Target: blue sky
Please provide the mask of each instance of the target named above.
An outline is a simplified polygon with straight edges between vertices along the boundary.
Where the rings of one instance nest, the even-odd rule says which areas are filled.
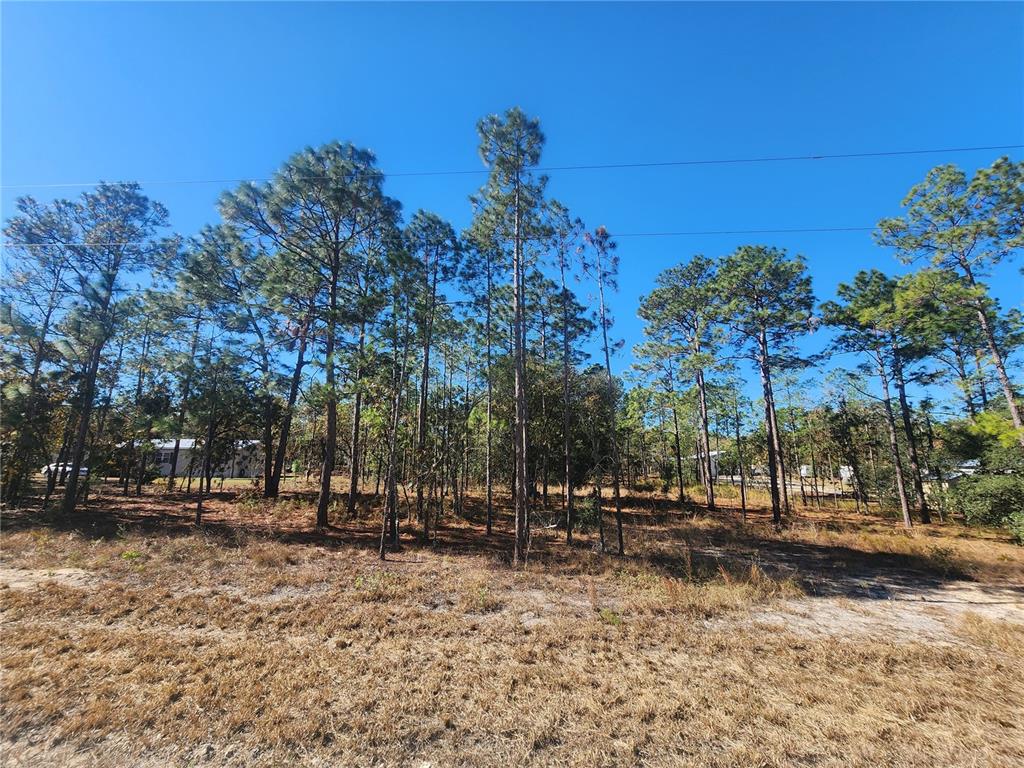
[[[325,4],[36,4],[2,4],[2,204],[5,218],[16,195],[69,196],[80,190],[6,186],[125,179],[148,181],[265,177],[294,150],[338,138],[374,149],[385,172],[479,168],[474,122],[482,115],[517,105],[540,118],[548,140],[543,162],[552,165],[823,154],[1024,143],[1024,4]],[[592,227],[602,223],[614,232],[873,226],[880,217],[897,213],[900,199],[935,164],[952,160],[971,170],[994,161],[996,152],[869,159],[551,173],[550,191]],[[630,347],[643,337],[635,307],[659,271],[698,252],[719,256],[746,242],[766,242],[807,256],[820,300],[861,268],[903,269],[864,232],[622,238],[620,293],[614,300],[617,334]],[[471,214],[466,198],[482,181],[482,175],[391,178],[386,188],[410,213],[423,206],[465,226]],[[146,191],[169,206],[174,229],[187,235],[217,217],[215,202],[225,184],[149,185]],[[1019,263],[1002,267],[992,281],[1004,306],[1019,306],[1024,293]],[[628,350],[615,363],[620,370],[629,364]],[[821,349],[821,335],[805,347]]]

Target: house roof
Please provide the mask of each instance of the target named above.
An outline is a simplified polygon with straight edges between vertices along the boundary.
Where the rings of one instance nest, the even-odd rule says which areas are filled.
[[[154,450],[169,451],[173,450],[175,445],[175,439],[153,439],[149,441]],[[191,450],[195,448],[198,441],[193,438],[181,438],[178,442],[181,450]],[[260,444],[260,441],[255,439],[235,440],[235,449],[239,449],[252,447]],[[138,440],[135,445],[141,445],[147,441],[142,440]],[[117,447],[124,447],[128,442],[121,442]]]
[[[716,458],[720,455],[725,451],[713,450],[709,452],[709,457]],[[694,460],[698,458],[696,454],[692,455],[685,457],[690,460]]]

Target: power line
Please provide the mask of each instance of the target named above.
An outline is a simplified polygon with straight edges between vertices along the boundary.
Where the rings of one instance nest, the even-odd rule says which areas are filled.
[[[629,169],[766,163],[826,160],[860,159],[1018,149],[1024,148],[1024,144],[1004,144],[1000,145],[842,153],[768,156],[739,158],[695,159],[668,161],[541,166],[531,169],[543,173],[571,171]],[[270,177],[256,178],[228,178],[156,180],[137,182],[142,186],[196,185],[213,184],[238,184],[248,182],[270,182]],[[388,173],[381,171],[384,176],[393,178],[406,177],[451,176],[485,174],[489,172],[487,168],[459,170],[416,171]],[[77,188],[98,186],[105,182],[92,181],[88,182],[31,183],[0,185],[0,189],[47,188]],[[308,176],[308,180],[330,180],[325,176]]]
[[[808,233],[865,232],[873,231],[875,227],[819,227],[815,228],[777,228],[755,229],[711,230],[669,231],[647,232],[627,232],[619,234],[612,233],[611,238],[648,237],[669,237],[692,236],[769,234]],[[68,247],[121,247],[151,244],[138,241],[127,241],[100,243],[83,243],[79,242],[59,243],[33,243],[8,241],[0,243],[0,247],[13,248],[45,248]],[[525,239],[538,239],[526,237]]]
[[[769,229],[718,230],[671,231],[663,232],[643,232],[612,234],[611,238],[636,237],[655,237],[688,236],[753,234],[807,233],[855,232],[866,231],[873,231],[875,227],[825,227],[821,228],[791,228]]]

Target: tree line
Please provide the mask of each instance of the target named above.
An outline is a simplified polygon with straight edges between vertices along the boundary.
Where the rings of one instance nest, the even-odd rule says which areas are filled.
[[[596,524],[605,547],[602,487],[610,487],[615,551],[624,554],[623,491],[660,482],[684,499],[688,484],[702,485],[703,506],[714,509],[726,469],[746,508],[748,490],[763,478],[774,521],[780,525],[798,488],[804,504],[819,504],[849,493],[857,506],[894,504],[906,525],[929,521],[937,498],[928,487],[964,457],[980,458],[992,472],[1019,478],[1024,434],[1010,359],[1023,342],[1020,313],[1001,309],[983,282],[994,265],[1020,249],[1024,219],[1023,165],[1003,158],[969,178],[953,165],[937,167],[903,200],[904,215],[879,222],[875,239],[905,262],[925,265],[900,278],[866,270],[838,288],[835,300],[818,304],[804,258],[767,245],[749,245],[716,259],[697,254],[662,273],[640,307],[647,339],[634,350],[637,362],[625,377],[613,376],[611,358],[618,348],[610,305],[619,268],[617,244],[605,227],[590,228],[546,192],[547,178],[538,171],[545,140],[538,121],[513,108],[478,121],[477,130],[487,181],[470,199],[473,220],[464,231],[424,209],[405,218],[371,152],[340,141],[295,153],[265,183],[243,182],[219,197],[220,221],[187,238],[169,233],[169,213],[133,183],[104,183],[72,200],[21,199],[3,231],[9,268],[3,284],[3,501],[10,506],[30,496],[37,467],[57,459],[41,495],[68,516],[86,499],[97,476],[117,476],[123,494],[140,494],[155,472],[152,440],[174,441],[165,491],[195,490],[197,524],[215,474],[240,440],[258,440],[261,496],[277,498],[286,474],[303,474],[316,486],[315,525],[358,514],[364,487],[381,500],[381,555],[398,546],[402,512],[426,541],[434,537],[442,514],[470,515],[480,487],[479,512],[492,533],[500,494],[509,494],[516,564],[528,556],[531,525],[549,515],[571,542],[579,524]],[[937,415],[931,398],[912,403],[907,387],[932,387],[943,380],[955,386],[963,413]],[[801,379],[838,355],[854,362],[809,396]],[[824,355],[801,355],[799,339],[823,325],[834,331]],[[745,398],[742,361],[758,374],[761,396],[756,403]],[[183,437],[195,439],[187,477],[175,476]],[[145,275],[146,288],[125,287]]]

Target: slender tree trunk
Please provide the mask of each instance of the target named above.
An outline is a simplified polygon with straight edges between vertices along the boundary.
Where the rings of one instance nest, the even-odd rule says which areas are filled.
[[[911,417],[911,413],[906,394],[906,386],[903,372],[902,363],[894,349],[894,361],[893,365],[894,381],[897,391],[903,429],[906,440],[912,480],[916,497],[916,504],[918,516],[923,524],[930,524],[930,513],[924,491],[922,473]]]
[[[912,527],[909,504],[906,492],[904,476],[897,437],[895,419],[891,403],[889,380],[883,364],[879,361],[878,369],[883,391],[883,404],[886,418],[891,458],[893,463],[895,482],[904,524],[908,528]]]
[[[199,488],[199,495],[196,506],[194,524],[199,527],[202,523],[202,510],[204,494],[209,495],[212,472],[211,460],[217,415],[216,403],[219,380],[219,372],[215,367],[212,388],[211,410],[207,426],[206,438],[204,443]],[[212,336],[209,343],[212,358]]]
[[[210,482],[212,474],[211,460],[212,444],[215,433],[215,423],[216,413],[215,410],[211,414],[204,446],[202,465],[202,476],[200,480],[199,490],[200,490],[195,512],[194,523],[197,527],[202,524],[202,512],[204,496],[209,494],[210,490]],[[204,488],[204,479],[205,481],[205,491]],[[213,391],[216,392],[216,386]]]
[[[63,431],[62,442],[57,454],[55,471],[48,472],[46,488],[42,505],[44,511],[48,508],[49,500],[58,482],[58,476],[62,482],[63,467],[67,460],[67,453],[70,447],[72,436],[75,432],[75,415],[73,408],[69,410],[67,421]]]
[[[328,526],[328,511],[331,499],[331,481],[334,468],[337,439],[337,398],[335,350],[337,323],[337,293],[339,278],[339,267],[340,253],[335,253],[333,258],[329,295],[329,312],[325,350],[325,380],[327,392],[326,438],[315,524],[321,528]]]
[[[385,486],[386,497],[383,516],[379,553],[380,559],[385,559],[387,550],[396,551],[399,545],[397,524],[398,512],[396,453],[397,438],[401,411],[402,394],[405,380],[409,346],[408,335],[408,315],[406,315],[405,332],[401,364],[398,361],[397,316],[396,320],[396,336],[393,349],[395,363],[393,376],[394,390],[388,429],[387,446],[387,464]]]
[[[416,464],[417,488],[416,493],[418,518],[423,524],[422,536],[424,541],[428,541],[430,536],[430,526],[429,513],[424,508],[424,474],[427,463],[426,451],[429,374],[430,355],[432,339],[432,330],[436,299],[437,277],[437,261],[438,255],[435,248],[434,256],[435,262],[432,271],[430,263],[430,252],[427,248],[424,253],[424,279],[429,281],[425,286],[428,296],[427,316],[424,320],[422,359],[420,382],[420,396],[418,410],[416,446]]]
[[[855,500],[858,504],[862,499],[867,510],[868,496],[855,446],[845,397],[841,397],[839,404],[840,413],[842,420],[840,435],[840,442],[846,455],[853,476]]]
[[[607,332],[607,324],[605,308],[603,267],[600,248],[596,248],[599,295],[599,315],[602,332],[602,338],[607,380],[612,456],[612,474],[618,549],[619,556],[624,556],[624,547],[622,509],[620,493],[621,469],[617,437],[615,391],[610,364],[610,353]]]
[[[274,498],[278,496],[286,458],[291,425],[299,391],[301,385],[302,373],[305,363],[305,354],[309,332],[311,327],[313,307],[311,302],[310,313],[303,325],[299,337],[296,355],[296,362],[293,370],[289,388],[289,393],[280,428],[277,449],[270,483],[267,490],[269,497]]]
[[[513,343],[514,357],[514,390],[515,408],[514,431],[515,481],[513,490],[515,517],[515,534],[513,564],[517,565],[526,561],[529,545],[528,519],[529,515],[529,501],[527,493],[527,412],[526,393],[524,291],[525,269],[522,245],[521,219],[520,180],[517,170],[514,193],[513,293],[514,335]]]
[[[562,315],[562,399],[563,412],[562,426],[564,473],[564,498],[566,530],[566,542],[572,544],[575,521],[575,505],[573,484],[571,447],[572,437],[572,413],[570,393],[571,339],[571,330],[569,314],[569,294],[566,283],[566,255],[561,248],[559,252],[560,296]]]
[[[190,347],[190,360],[184,380],[182,384],[180,405],[175,424],[175,438],[166,488],[168,492],[173,492],[176,480],[177,465],[179,460],[182,434],[184,427],[194,370],[192,361],[194,361],[198,350],[199,336],[201,324],[201,316],[197,315],[193,328],[193,332]]]
[[[816,508],[820,510],[822,506],[821,497],[819,486],[817,454],[814,448],[813,434],[809,447],[809,451],[811,463],[811,486]],[[830,475],[832,466],[831,461],[831,455],[827,453],[826,458]],[[821,483],[823,486],[824,477],[822,477]]]
[[[133,408],[133,419],[130,423],[129,439],[127,446],[127,452],[122,480],[122,492],[124,496],[128,496],[131,482],[132,469],[136,466],[136,454],[140,446],[136,435],[137,423],[141,416],[141,402],[145,377],[147,356],[149,343],[149,332],[147,328],[143,336],[142,347],[137,369],[137,377]],[[141,491],[141,482],[139,486]]]
[[[1017,432],[1017,440],[1024,448],[1024,424],[1011,382],[1007,374],[1004,359],[995,338],[994,332],[985,308],[979,304],[975,306],[980,328],[985,338],[1007,402],[1012,422]],[[961,265],[971,287],[975,289],[976,285],[973,273],[966,259],[961,259]]]
[[[143,449],[140,454],[138,472],[136,479],[136,496],[141,496],[148,456],[144,446],[149,445],[152,435],[152,429],[153,421],[150,417],[146,423],[146,427],[144,432]],[[97,432],[100,432],[98,427]]]
[[[16,464],[10,480],[3,490],[2,498],[8,504],[18,500],[29,475],[30,469],[28,458],[33,440],[43,441],[43,437],[36,428],[35,422],[40,403],[39,381],[48,337],[53,315],[58,306],[63,270],[56,271],[48,296],[47,304],[39,325],[39,331],[34,341],[34,356],[32,370],[29,377],[27,406],[24,418],[25,428],[19,431],[14,450],[6,459],[8,464]]]
[[[698,368],[696,375],[696,380],[698,392],[699,416],[704,465],[703,470],[706,500],[707,507],[710,511],[715,511],[714,482],[712,460],[710,454],[710,445],[705,381],[702,369]],[[696,344],[695,353],[700,354],[700,347]]]
[[[539,476],[541,487],[541,507],[546,510],[549,506],[548,485],[549,442],[545,436],[540,445],[539,458],[540,464],[539,471],[535,470],[535,474]],[[539,302],[541,364],[542,370],[547,370],[547,314],[543,302]],[[540,390],[541,410],[541,431],[546,431],[548,426],[546,389],[542,386]]]
[[[966,364],[963,352],[959,345],[956,345],[953,350],[955,367],[960,386],[964,399],[968,418],[972,420],[976,417],[976,409],[974,401],[974,394],[973,385],[966,371]]]
[[[766,334],[762,331],[760,337],[760,353],[758,361],[763,393],[765,404],[765,419],[766,425],[770,491],[773,523],[777,527],[781,525],[781,513],[782,509],[779,485],[779,462],[778,458],[779,446],[776,423],[774,417],[773,398],[768,359]],[[783,475],[782,482],[786,482]]]
[[[465,516],[466,512],[465,505],[469,482],[470,464],[470,439],[469,424],[471,405],[471,367],[470,362],[467,358],[466,364],[465,393],[462,428],[463,434],[463,459],[462,482],[459,509],[459,514]]]
[[[486,298],[485,332],[486,340],[486,433],[485,466],[486,520],[486,532],[488,536],[492,534],[493,516],[492,444],[492,417],[493,395],[492,372],[492,290],[490,252],[488,250],[486,258],[487,283]]]
[[[678,497],[680,502],[684,502],[686,497],[681,448],[681,438],[677,411],[674,401],[674,392],[672,392],[673,401],[671,407],[673,422],[675,460],[679,486],[679,490]]]
[[[351,519],[355,516],[358,491],[359,465],[359,434],[361,418],[362,395],[363,359],[365,347],[365,320],[361,320],[359,332],[357,355],[358,355],[355,374],[355,397],[353,407],[353,419],[350,446],[350,471],[347,516]]]
[[[988,385],[984,368],[982,351],[978,348],[973,351],[975,366],[975,377],[978,383],[978,387],[982,411],[989,409],[989,404]]]
[[[739,467],[741,510],[742,519],[746,521],[746,498],[745,475],[745,463],[743,455],[740,428],[740,416],[738,398],[735,404],[735,434],[737,457]]]
[[[80,402],[81,408],[75,439],[73,444],[70,474],[67,478],[62,505],[62,514],[71,515],[76,507],[79,474],[83,461],[93,403],[97,375],[102,353],[102,344],[98,343],[92,349],[88,365],[85,373]]]
[[[782,433],[780,427],[777,412],[773,386],[769,377],[770,407],[770,412],[773,425],[773,437],[775,441],[775,452],[780,482],[782,509],[788,514],[791,510],[789,495],[789,487]]]

